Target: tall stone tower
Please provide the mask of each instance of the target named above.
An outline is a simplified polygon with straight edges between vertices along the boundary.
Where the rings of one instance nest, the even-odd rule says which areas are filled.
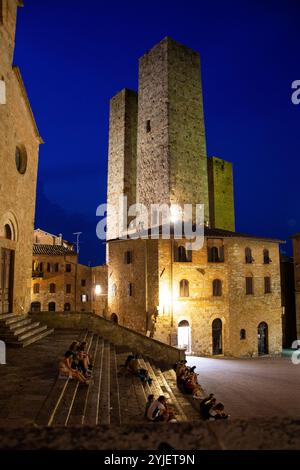
[[[165,38],[140,59],[139,74],[138,121],[137,144],[137,202],[142,203],[148,208],[153,203],[180,204],[190,203],[194,204],[201,203],[205,205],[205,221],[209,222],[207,162],[204,119],[200,70],[200,61],[199,54],[169,38]]]
[[[108,177],[108,196],[107,200],[108,204],[115,206],[113,211],[108,208],[107,221],[107,240],[116,238],[119,224],[119,197],[123,195],[127,196],[128,200],[128,207],[136,202],[136,163],[137,141],[137,122],[138,100],[137,93],[128,89],[124,89],[113,97],[110,102],[109,144]]]
[[[235,216],[234,201],[233,178],[233,172],[232,163],[216,157],[212,157],[208,159],[209,202],[210,222],[212,228],[217,228],[231,231],[235,231]]]

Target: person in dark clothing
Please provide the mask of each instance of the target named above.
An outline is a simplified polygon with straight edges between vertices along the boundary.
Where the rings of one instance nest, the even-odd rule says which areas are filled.
[[[215,404],[216,403],[216,399],[213,396],[213,394],[210,394],[209,396],[203,399],[200,403],[200,413],[201,417],[205,420],[209,420],[210,416],[210,411]]]
[[[217,420],[226,419],[228,418],[228,416],[224,411],[224,406],[222,403],[218,403],[214,406],[213,406],[209,413],[211,419]]]
[[[124,367],[127,368],[132,360],[134,359],[134,355],[130,354],[129,354],[126,359],[125,364],[124,362]]]

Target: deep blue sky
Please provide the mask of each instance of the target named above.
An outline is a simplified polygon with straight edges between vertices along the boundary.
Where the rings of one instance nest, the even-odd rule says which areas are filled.
[[[300,78],[299,46],[300,42],[300,2],[296,0],[204,0],[153,0],[149,1],[55,0],[25,0],[25,7],[19,9],[15,63],[20,66],[40,132],[45,141],[40,151],[36,222],[36,226],[54,233],[62,233],[67,239],[74,240],[73,232],[82,231],[81,262],[96,264],[104,261],[104,245],[96,239],[96,206],[106,200],[109,98],[124,87],[137,89],[138,73],[138,58],[165,36],[169,36],[200,52],[201,58],[208,155],[215,155],[234,162],[234,174],[237,230],[284,239],[300,229],[299,184],[300,165],[299,150],[300,106],[293,105],[290,98],[292,81]]]

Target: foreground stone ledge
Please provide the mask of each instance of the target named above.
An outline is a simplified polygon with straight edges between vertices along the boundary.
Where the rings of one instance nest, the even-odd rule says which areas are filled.
[[[49,428],[37,426],[11,429],[0,428],[0,450],[35,450],[39,449],[52,450],[117,450],[145,450],[255,450],[267,450],[271,449],[298,450],[300,446],[300,419],[280,418],[268,419],[236,420],[224,422],[208,422],[189,424],[156,424],[148,423],[143,426],[133,426],[129,428],[107,426],[62,428],[64,427]]]

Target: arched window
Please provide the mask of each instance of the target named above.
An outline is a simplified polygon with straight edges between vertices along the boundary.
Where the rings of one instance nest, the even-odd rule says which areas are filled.
[[[111,316],[111,321],[117,324],[118,324],[118,317],[114,312]]]
[[[180,281],[180,297],[189,297],[189,284],[188,280],[184,279]]]
[[[47,263],[47,272],[50,272],[51,270],[51,264],[49,263]]]
[[[15,161],[16,167],[18,171],[20,174],[24,174],[26,172],[27,164],[27,153],[25,148],[24,145],[20,145],[22,146],[17,146],[15,150]]]
[[[35,283],[33,286],[33,292],[34,294],[38,294],[40,291],[40,285],[39,283]]]
[[[13,235],[12,230],[9,224],[5,224],[4,229],[4,237],[9,240],[12,240],[13,239]]]
[[[64,311],[70,311],[71,310],[71,306],[70,303],[65,303],[64,306]]]
[[[39,270],[42,274],[43,270],[43,263],[41,263],[43,262],[39,263]]]
[[[245,263],[250,264],[253,262],[252,254],[252,250],[248,247],[246,248],[245,249]]]
[[[253,278],[252,274],[248,274],[245,278],[246,291],[246,295],[252,295],[254,293],[253,284]]]
[[[245,329],[241,329],[240,332],[240,340],[245,340],[246,338],[246,331]]]
[[[50,290],[49,288],[50,293],[56,293],[56,284],[52,283],[50,285]]]
[[[175,244],[174,249],[174,261],[177,262],[191,262],[192,260],[192,250],[187,250],[185,246],[183,245],[181,245]]]
[[[59,270],[59,263],[55,263],[54,268],[55,266],[55,272],[58,272]]]
[[[217,279],[214,279],[212,285],[213,283],[213,296],[222,296],[222,284],[221,280]]]
[[[263,252],[263,260],[264,264],[269,264],[271,261],[269,254],[269,250],[268,249],[264,249]]]
[[[48,311],[56,311],[56,306],[55,302],[50,302],[48,305]]]

